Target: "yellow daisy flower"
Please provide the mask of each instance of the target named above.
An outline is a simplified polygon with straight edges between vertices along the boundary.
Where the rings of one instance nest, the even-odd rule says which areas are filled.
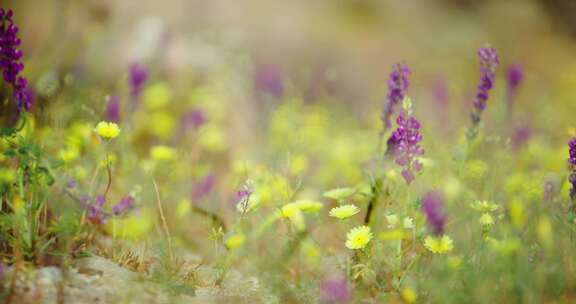
[[[417,299],[417,295],[416,292],[409,287],[405,287],[401,292],[402,299],[403,299],[405,303],[416,303]]]
[[[484,226],[492,226],[494,223],[495,222],[494,219],[491,214],[487,213],[484,213],[479,219],[480,224]]]
[[[329,213],[330,217],[335,217],[339,219],[345,219],[350,217],[360,212],[360,209],[356,206],[352,204],[347,204],[349,205],[344,205],[337,207],[331,209]]]
[[[353,250],[364,249],[371,240],[373,236],[369,226],[359,226],[350,230],[347,234],[347,239],[345,243],[346,247]]]
[[[434,253],[439,254],[443,254],[449,252],[453,249],[453,243],[452,239],[448,236],[446,235],[442,235],[444,236],[433,237],[435,236],[428,236],[425,238],[424,245],[428,250]]]
[[[97,124],[97,125],[95,129],[96,133],[101,137],[105,139],[111,139],[115,138],[119,135],[120,131],[120,129],[116,123],[110,122],[102,121]]]

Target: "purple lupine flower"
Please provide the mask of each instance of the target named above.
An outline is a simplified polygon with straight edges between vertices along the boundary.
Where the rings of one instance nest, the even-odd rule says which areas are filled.
[[[214,175],[210,174],[208,174],[201,180],[195,183],[193,187],[192,197],[192,201],[197,203],[198,202],[211,192],[213,188],[215,183],[215,179]]]
[[[570,196],[573,201],[576,201],[576,137],[574,137],[570,140],[569,145],[569,157],[568,162],[570,171],[569,181],[571,185]]]
[[[401,102],[404,98],[407,89],[409,85],[408,77],[411,73],[411,72],[407,65],[403,63],[397,63],[394,67],[393,71],[390,73],[388,83],[389,91],[387,97],[388,101],[381,115],[381,119],[384,125],[384,131],[390,129],[392,125],[391,120],[392,114],[393,116],[395,106]]]
[[[322,284],[321,289],[322,293],[322,297],[325,303],[346,303],[350,301],[351,297],[351,292],[350,287],[345,277],[346,276],[339,276],[337,277],[330,277],[326,279]]]
[[[478,49],[478,54],[480,61],[480,82],[477,88],[477,93],[473,105],[473,110],[471,114],[472,123],[474,128],[478,125],[481,119],[481,113],[485,110],[490,90],[493,88],[495,80],[495,70],[499,63],[499,59],[495,49],[490,47],[486,47]]]
[[[207,119],[203,111],[198,109],[194,109],[194,110],[189,111],[183,115],[182,120],[182,122],[184,129],[188,129],[191,127],[195,129],[197,129],[205,123]]]
[[[107,121],[118,122],[120,121],[120,100],[119,96],[115,95],[114,95],[107,97],[106,114],[106,119]]]
[[[422,199],[422,203],[421,207],[423,212],[426,217],[428,227],[434,235],[442,235],[444,232],[444,228],[446,220],[443,209],[443,198],[441,194],[435,191],[428,191]]]
[[[397,121],[398,127],[391,135],[387,142],[387,154],[395,156],[395,162],[403,168],[401,173],[407,184],[410,184],[414,178],[414,173],[419,172],[422,168],[422,163],[415,158],[424,154],[424,150],[420,147],[419,143],[423,138],[420,132],[421,126],[417,119],[410,114],[406,114],[403,112],[398,116]]]
[[[13,14],[12,10],[5,11],[4,9],[0,9],[0,69],[2,72],[4,81],[12,86],[13,92],[13,96],[15,100],[18,111],[29,111],[31,107],[32,101],[31,93],[28,89],[28,83],[27,79],[20,75],[24,68],[22,61],[23,52],[17,48],[21,42],[17,35],[19,29],[12,20]]]
[[[130,94],[135,101],[139,96],[149,76],[149,72],[146,67],[137,63],[133,63],[129,69],[129,74]]]
[[[524,76],[523,70],[521,65],[517,64],[513,64],[508,67],[507,76],[507,97],[508,109],[510,110],[518,91],[518,89],[523,79],[523,74]]]
[[[106,222],[107,214],[103,211],[103,206],[106,200],[104,196],[97,196],[94,202],[94,203],[88,205],[87,208],[87,213],[86,215],[89,220],[95,224],[103,224]]]
[[[134,198],[131,196],[127,196],[122,198],[119,202],[112,206],[112,213],[116,216],[120,216],[125,214],[134,207]]]

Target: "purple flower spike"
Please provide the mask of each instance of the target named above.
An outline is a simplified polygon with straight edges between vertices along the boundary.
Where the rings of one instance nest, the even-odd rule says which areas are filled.
[[[105,202],[106,201],[104,196],[97,196],[94,203],[87,206],[87,213],[86,215],[88,219],[92,222],[96,224],[103,224],[106,222],[106,218],[107,216],[103,209],[103,206]]]
[[[493,48],[487,47],[478,49],[478,54],[480,62],[480,82],[477,88],[477,93],[473,105],[473,110],[471,116],[474,129],[478,125],[481,119],[481,113],[485,110],[490,90],[493,88],[495,80],[495,70],[499,63],[499,59],[495,49]]]
[[[441,194],[435,191],[428,191],[422,200],[422,204],[421,208],[426,217],[428,226],[431,231],[434,235],[440,235],[444,234],[444,230],[445,222],[446,221],[443,209],[443,199]]]
[[[509,66],[507,73],[507,95],[508,109],[510,110],[518,91],[520,85],[523,80],[523,75],[524,75],[522,67],[518,64],[514,64]]]
[[[130,92],[133,99],[136,100],[139,96],[145,84],[148,79],[149,75],[148,69],[142,65],[138,64],[139,63],[135,63],[130,66],[129,72],[129,76]]]
[[[125,214],[134,207],[134,199],[131,195],[126,197],[122,198],[118,203],[113,206],[112,207],[112,213],[116,216],[120,216]]]
[[[423,138],[420,132],[421,125],[416,118],[409,114],[402,113],[398,116],[397,121],[398,127],[392,134],[388,140],[387,154],[395,156],[396,164],[404,168],[401,173],[407,184],[409,184],[413,181],[415,172],[419,172],[422,168],[422,163],[415,158],[424,154],[424,151],[419,144]]]
[[[16,36],[19,30],[12,20],[13,14],[12,10],[5,11],[4,9],[0,9],[0,68],[4,81],[12,86],[13,92],[13,96],[15,100],[18,111],[29,111],[32,104],[32,95],[28,88],[28,83],[27,79],[20,75],[24,68],[22,61],[23,52],[17,48],[21,44],[21,40]]]
[[[107,121],[118,122],[120,121],[120,99],[117,95],[113,95],[108,97],[106,109],[106,119]]]
[[[407,65],[403,63],[399,63],[395,65],[393,70],[390,74],[388,82],[389,92],[387,96],[388,102],[385,107],[381,115],[381,119],[384,124],[384,131],[390,129],[392,125],[391,120],[392,114],[393,116],[395,106],[401,102],[404,98],[407,89],[409,85],[408,77],[411,73],[411,72]]]
[[[570,196],[573,201],[576,201],[576,137],[575,137],[570,140],[569,145],[569,157],[568,162],[570,171],[569,181],[571,184]]]

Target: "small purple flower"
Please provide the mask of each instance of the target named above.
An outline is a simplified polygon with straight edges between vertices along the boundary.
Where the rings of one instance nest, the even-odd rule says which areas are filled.
[[[22,61],[23,52],[17,48],[21,44],[21,40],[16,36],[19,30],[12,20],[13,14],[12,10],[5,11],[4,9],[0,9],[0,69],[2,73],[4,81],[12,86],[14,98],[19,112],[24,111],[29,111],[32,104],[32,94],[28,87],[28,83],[27,79],[20,75],[24,68]]]
[[[422,163],[415,158],[424,154],[424,151],[419,144],[423,138],[420,132],[421,125],[416,118],[409,114],[402,113],[398,116],[397,121],[398,127],[391,135],[387,142],[387,154],[395,157],[395,163],[404,168],[401,173],[407,184],[409,184],[413,181],[415,172],[419,172],[422,168]]]
[[[234,205],[236,206],[240,206],[240,211],[241,209],[243,213],[247,211],[249,204],[250,198],[254,192],[254,190],[251,184],[252,183],[248,181],[243,185],[242,185],[241,189],[236,192],[236,200],[234,201]]]
[[[106,200],[104,196],[97,196],[93,204],[89,204],[87,207],[87,215],[86,215],[89,220],[95,224],[103,224],[106,222],[107,214],[103,211],[103,206]]]
[[[215,183],[215,179],[214,175],[210,174],[208,174],[201,180],[195,183],[193,187],[192,197],[192,201],[196,203],[200,201],[207,195],[211,192],[213,188]]]
[[[5,272],[5,266],[1,261],[0,263],[0,283],[3,280]]]
[[[249,197],[252,193],[252,191],[250,190],[244,189],[240,189],[242,190],[237,191],[237,199],[239,200],[243,200]]]
[[[440,235],[444,234],[444,228],[446,220],[443,209],[443,198],[441,194],[435,191],[430,191],[425,194],[422,200],[422,206],[421,204],[422,211],[426,217],[428,227],[434,235]]]
[[[395,106],[401,102],[404,98],[407,89],[409,85],[408,77],[411,73],[411,72],[407,65],[403,63],[399,63],[394,66],[394,70],[390,73],[388,83],[389,91],[387,96],[388,102],[385,107],[381,115],[381,119],[384,124],[384,131],[390,129],[392,125],[391,120],[392,114],[393,116]]]
[[[77,182],[74,180],[70,180],[66,183],[66,187],[70,189],[76,188],[77,186]]]
[[[570,140],[569,145],[569,157],[568,161],[570,172],[569,181],[571,185],[570,196],[573,201],[576,201],[576,137],[574,137]]]
[[[480,82],[477,88],[477,93],[473,105],[473,110],[471,114],[472,123],[474,128],[478,125],[481,119],[481,113],[485,110],[490,90],[493,88],[495,80],[495,70],[499,63],[499,59],[495,49],[490,47],[486,47],[478,49],[478,54],[480,61]]]
[[[325,280],[322,284],[321,288],[322,294],[323,299],[325,303],[346,303],[350,301],[351,297],[351,292],[350,287],[344,276],[337,277],[330,277]]]
[[[120,216],[125,214],[134,207],[134,198],[131,196],[126,196],[121,199],[118,203],[112,206],[112,213],[116,216]]]
[[[142,90],[145,84],[148,79],[149,75],[148,69],[144,66],[137,63],[133,63],[129,69],[129,75],[130,93],[133,99],[135,100],[139,97]]]
[[[107,121],[118,122],[120,121],[120,98],[116,95],[112,95],[107,98],[106,113],[106,119]]]
[[[194,110],[189,111],[183,115],[182,119],[182,123],[185,130],[191,127],[195,129],[197,129],[203,125],[206,121],[207,120],[205,115],[203,111],[198,109],[194,109]]]

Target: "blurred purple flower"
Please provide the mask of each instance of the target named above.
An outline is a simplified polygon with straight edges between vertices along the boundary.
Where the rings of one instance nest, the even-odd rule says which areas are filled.
[[[24,68],[22,61],[23,52],[17,48],[21,42],[17,35],[19,29],[14,23],[12,19],[13,15],[13,10],[8,10],[0,9],[0,69],[2,72],[4,81],[12,86],[14,97],[18,111],[29,111],[32,104],[32,92],[28,90],[28,83],[27,79],[20,75]]]
[[[5,272],[5,266],[1,261],[0,263],[0,281],[1,283],[4,278]]]
[[[134,207],[134,198],[131,196],[127,196],[122,198],[119,202],[112,206],[112,212],[115,216],[119,216],[124,215]]]
[[[325,303],[346,303],[350,301],[351,297],[351,291],[349,285],[344,276],[337,277],[330,277],[325,280],[322,284],[321,290],[322,292],[322,297]]]
[[[480,82],[477,88],[477,93],[473,105],[473,110],[471,114],[472,123],[474,129],[478,125],[481,119],[481,113],[485,110],[490,90],[493,88],[495,80],[495,70],[499,63],[499,59],[496,50],[490,47],[486,47],[478,49],[478,54],[480,62]]]
[[[106,115],[106,119],[107,121],[118,122],[120,121],[120,98],[116,95],[112,95],[107,98]]]
[[[184,129],[188,129],[192,127],[192,128],[197,129],[203,125],[206,121],[207,120],[205,115],[203,111],[198,109],[194,109],[194,110],[189,111],[183,115],[182,120],[182,122]]]
[[[523,69],[521,65],[517,64],[513,64],[508,67],[507,75],[508,95],[508,102],[512,102],[522,81],[523,81],[524,75]]]
[[[215,179],[214,175],[210,174],[208,174],[201,180],[196,182],[193,187],[192,197],[192,201],[195,203],[199,202],[201,200],[212,191],[213,188],[215,183]]]
[[[94,203],[88,205],[87,208],[87,217],[92,223],[97,224],[103,224],[106,222],[107,214],[103,211],[103,206],[106,200],[104,196],[97,196],[94,202]]]
[[[77,187],[77,182],[74,180],[69,180],[66,185],[67,188],[72,189]]]
[[[428,227],[434,235],[442,235],[444,232],[445,221],[446,221],[443,209],[443,198],[441,194],[435,191],[430,191],[425,194],[422,200],[422,206],[421,204],[422,211],[426,217]]]
[[[569,181],[571,184],[570,196],[573,201],[576,201],[576,137],[574,137],[570,140],[569,145],[569,158],[568,160],[570,171]]]
[[[281,97],[283,93],[283,82],[280,70],[274,65],[259,65],[256,69],[254,83],[255,81],[255,87],[258,91],[262,91],[270,94],[276,97]]]
[[[139,96],[149,76],[149,72],[146,67],[137,63],[133,63],[129,69],[129,74],[130,94],[135,101]]]
[[[511,142],[512,140],[512,149],[517,150],[523,146],[530,138],[532,134],[530,128],[526,127],[521,127],[516,129],[512,135]]]
[[[433,99],[440,110],[444,113],[445,111],[444,109],[448,106],[449,98],[449,90],[447,81],[445,77],[438,77],[433,81],[432,93]]]
[[[395,157],[397,165],[403,166],[402,175],[408,185],[413,181],[415,172],[419,172],[422,168],[422,163],[415,158],[424,154],[424,150],[420,147],[419,143],[423,138],[420,132],[420,123],[412,116],[403,112],[398,116],[397,121],[398,127],[391,135],[387,142],[387,154]]]
[[[409,85],[408,77],[411,73],[410,69],[406,64],[402,63],[397,63],[394,67],[393,71],[390,73],[388,83],[389,91],[387,97],[388,101],[381,115],[381,119],[384,124],[384,131],[390,129],[392,125],[391,120],[392,114],[393,116],[395,106],[401,102],[404,98],[407,89]]]

